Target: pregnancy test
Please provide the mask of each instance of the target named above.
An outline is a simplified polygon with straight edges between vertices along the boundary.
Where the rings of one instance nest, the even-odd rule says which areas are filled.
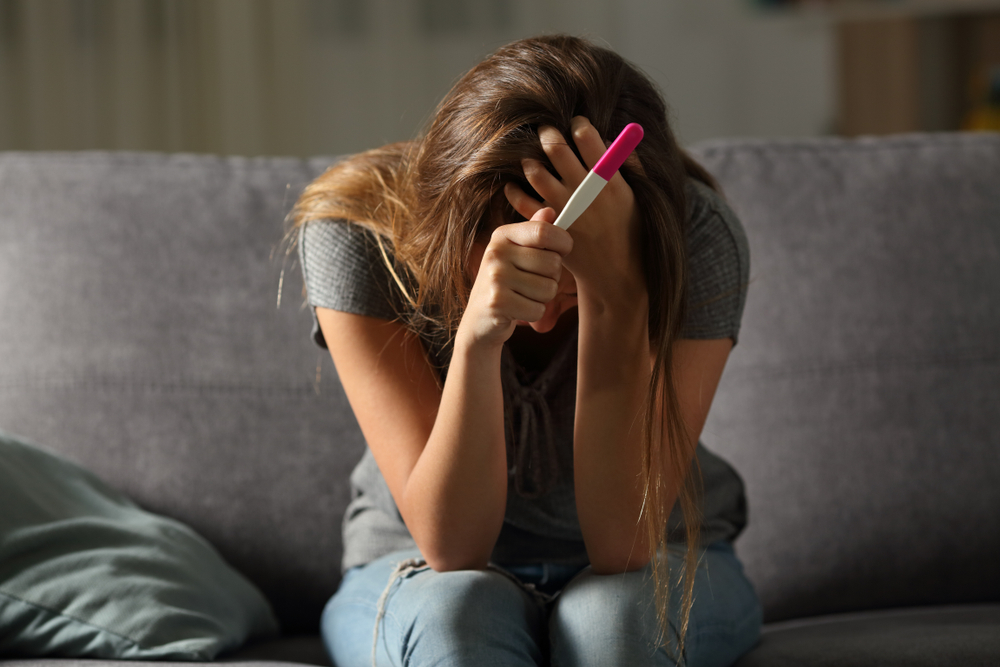
[[[643,137],[643,129],[638,123],[631,123],[626,126],[574,192],[553,224],[567,230],[589,206],[634,150]]]

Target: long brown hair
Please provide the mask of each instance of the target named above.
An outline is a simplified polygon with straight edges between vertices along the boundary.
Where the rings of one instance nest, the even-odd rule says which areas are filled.
[[[532,193],[519,164],[527,156],[552,167],[538,140],[537,127],[551,124],[569,138],[572,117],[585,115],[606,140],[613,138],[630,122],[640,123],[646,132],[636,151],[641,166],[627,164],[620,171],[634,193],[641,220],[642,265],[649,295],[649,338],[656,355],[644,411],[643,506],[641,519],[649,544],[662,644],[669,639],[667,608],[671,584],[667,566],[668,519],[675,490],[685,519],[687,550],[685,569],[676,579],[682,590],[678,643],[681,655],[690,612],[700,523],[700,476],[689,474],[696,444],[685,429],[672,377],[672,348],[680,333],[685,312],[686,264],[686,183],[690,177],[714,186],[713,179],[680,148],[668,123],[667,108],[655,84],[618,54],[579,38],[560,35],[521,40],[501,48],[463,76],[442,101],[425,132],[418,139],[365,152],[338,163],[308,186],[292,211],[292,234],[311,219],[343,219],[372,230],[409,306],[400,317],[414,333],[427,333],[429,327],[452,343],[473,285],[465,269],[474,240],[500,215],[506,223],[519,219],[503,197],[503,185],[512,181]]]

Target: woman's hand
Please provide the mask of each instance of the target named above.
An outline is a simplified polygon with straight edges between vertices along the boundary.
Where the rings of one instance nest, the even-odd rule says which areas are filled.
[[[639,247],[639,224],[633,191],[617,171],[597,198],[572,226],[570,232],[574,241],[572,254],[565,257],[563,265],[574,275],[581,298],[596,297],[601,301],[619,300],[646,288],[641,269]],[[586,117],[578,116],[572,119],[572,138],[586,164],[581,163],[563,135],[552,126],[541,126],[538,131],[543,149],[560,176],[553,176],[539,161],[526,159],[522,163],[526,179],[545,202],[539,202],[514,184],[508,184],[504,191],[512,206],[524,217],[530,218],[543,207],[563,208],[572,194],[606,150],[607,144]],[[638,160],[633,154],[629,160]]]
[[[527,221],[496,227],[487,246],[479,242],[474,244],[469,267],[474,281],[468,304],[459,327],[458,337],[467,336],[467,342],[499,347],[510,337],[519,322],[536,322],[548,313],[560,290],[564,257],[573,249],[574,243],[568,232],[554,225],[556,214],[551,208],[538,206]]]

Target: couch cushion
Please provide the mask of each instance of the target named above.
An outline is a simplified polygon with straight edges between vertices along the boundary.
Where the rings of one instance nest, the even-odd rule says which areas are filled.
[[[944,665],[961,665],[965,667],[994,667],[1000,656],[1000,605],[969,605],[965,606],[890,610],[877,612],[828,616],[773,624],[765,627],[759,645],[733,667],[905,667],[938,667]]]
[[[231,654],[220,658],[220,662],[237,663],[278,661],[312,665],[323,667],[331,667],[332,663],[326,651],[323,641],[319,635],[302,635],[293,637],[285,637],[246,646]]]
[[[41,658],[37,659],[16,659],[3,661],[4,667],[123,667],[122,661],[106,660],[86,660]],[[237,660],[227,663],[228,667],[296,667],[312,667],[312,663],[299,663],[292,659],[278,658],[274,659],[257,659]],[[216,662],[206,663],[176,662],[164,661],[135,661],[129,660],[126,667],[190,667],[194,664],[199,665],[214,665]]]
[[[221,559],[209,543],[181,523],[143,511],[85,470],[62,458],[0,432],[0,655],[135,659],[209,660],[226,651],[240,647],[249,637],[273,637],[279,631],[272,611],[259,591]]]
[[[299,269],[279,251],[284,217],[299,192],[330,160],[220,158],[205,156],[114,153],[0,154],[0,336],[0,427],[70,456],[147,509],[181,520],[195,529],[267,594],[287,632],[316,630],[321,609],[339,581],[340,520],[349,497],[348,475],[362,453],[363,441],[330,362],[310,343],[310,314],[303,310]]]
[[[718,142],[699,145],[694,154],[719,180],[746,229],[751,248],[751,277],[740,342],[730,358],[703,435],[706,445],[732,462],[746,481],[751,521],[736,547],[763,601],[766,621],[872,608],[1000,600],[1000,334],[1000,134],[941,134],[883,138]]]

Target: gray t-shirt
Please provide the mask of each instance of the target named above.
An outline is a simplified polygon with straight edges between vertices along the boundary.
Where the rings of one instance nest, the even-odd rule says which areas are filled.
[[[491,560],[508,565],[538,562],[585,564],[587,556],[576,512],[572,461],[578,339],[575,329],[542,371],[530,371],[518,363],[506,346],[501,357],[509,473],[506,517]],[[688,187],[688,313],[683,332],[685,338],[703,339],[732,338],[736,345],[749,275],[749,248],[742,225],[721,197],[707,186],[692,180]],[[327,345],[315,319],[315,306],[393,321],[406,306],[371,231],[341,221],[321,220],[305,224],[299,238],[299,252],[309,302],[314,312],[313,339],[321,348]],[[393,551],[416,548],[369,449],[351,474],[352,498],[343,519],[344,569],[364,564]],[[746,525],[747,513],[743,482],[733,468],[698,442],[696,453],[704,484],[701,543],[735,539]],[[435,338],[423,339],[428,355],[444,381],[450,354]],[[670,536],[673,541],[683,540],[683,521],[678,507],[670,518]]]

